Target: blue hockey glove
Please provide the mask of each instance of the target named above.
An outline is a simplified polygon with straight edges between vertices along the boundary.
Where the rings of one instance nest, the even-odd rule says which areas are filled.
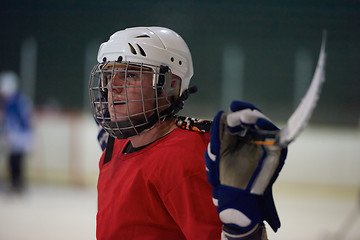
[[[250,130],[253,132],[265,130],[266,131],[278,131],[278,128],[264,115],[255,107],[251,104],[234,100],[231,105],[229,114],[220,111],[214,119],[211,134],[211,138],[205,156],[208,180],[212,185],[214,203],[217,207],[220,219],[228,229],[233,229],[239,233],[245,233],[256,228],[257,225],[262,225],[264,221],[268,222],[275,232],[280,226],[280,221],[275,206],[272,194],[272,186],[277,178],[280,171],[283,166],[287,153],[287,148],[282,148],[278,146],[267,146],[254,143],[245,133]]]

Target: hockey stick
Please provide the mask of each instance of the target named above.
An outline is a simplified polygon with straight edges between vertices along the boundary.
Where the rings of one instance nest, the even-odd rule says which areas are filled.
[[[319,98],[323,83],[325,80],[326,47],[327,33],[325,29],[323,32],[321,47],[316,69],[310,86],[307,91],[301,102],[297,108],[293,113],[286,123],[285,127],[275,132],[266,132],[261,130],[248,132],[250,138],[252,142],[259,144],[272,145],[276,145],[280,146],[285,147],[291,143],[303,130],[306,127]]]

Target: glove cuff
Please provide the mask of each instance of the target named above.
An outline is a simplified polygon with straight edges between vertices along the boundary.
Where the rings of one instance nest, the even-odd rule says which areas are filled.
[[[260,195],[252,194],[247,191],[223,185],[218,185],[217,188],[218,203],[219,203],[218,211],[221,221],[225,224],[233,228],[237,228],[243,230],[248,231],[255,227],[256,224],[261,224],[266,220],[275,232],[280,226],[280,222],[273,199],[271,191],[267,191],[264,195]]]
[[[234,229],[226,225],[223,225],[222,234],[222,240],[267,240],[267,236],[266,231],[264,224],[259,224],[261,225],[256,225],[254,228],[249,231],[245,232],[239,232],[239,230],[238,229]]]

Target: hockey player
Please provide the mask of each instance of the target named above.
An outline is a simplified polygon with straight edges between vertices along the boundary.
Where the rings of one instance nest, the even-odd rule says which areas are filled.
[[[179,117],[175,115],[183,107],[184,101],[197,89],[188,86],[193,73],[191,54],[184,40],[172,30],[161,27],[135,27],[116,32],[100,46],[97,59],[99,63],[92,69],[89,86],[92,109],[95,119],[109,135],[106,148],[99,162],[100,171],[98,185],[97,239],[266,239],[264,220],[276,231],[280,225],[272,196],[272,186],[284,163],[287,149],[256,144],[244,134],[249,129],[276,130],[275,126],[253,105],[238,101],[232,102],[230,114],[219,112],[215,118],[210,136],[209,129],[211,122]]]
[[[25,167],[24,159],[31,149],[32,129],[32,104],[28,96],[18,88],[18,75],[11,71],[5,71],[0,74],[0,103],[2,111],[0,113],[0,135],[5,141],[5,147],[7,148],[8,168],[11,184],[10,189],[11,193],[22,193],[25,189],[26,185],[25,172],[24,173]]]

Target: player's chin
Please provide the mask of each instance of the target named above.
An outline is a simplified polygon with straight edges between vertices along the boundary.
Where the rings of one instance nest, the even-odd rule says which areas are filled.
[[[122,110],[115,109],[115,111],[113,110],[109,110],[109,114],[110,116],[111,122],[119,122],[128,120],[129,116],[128,118],[128,113],[126,111]]]
[[[112,122],[116,122],[129,121],[131,118],[131,120],[142,121],[147,118],[149,118],[151,114],[149,113],[146,114],[146,118],[145,115],[142,111],[136,112],[128,112],[126,108],[124,109],[119,109],[115,107],[115,112],[113,109],[109,111],[110,118]]]

